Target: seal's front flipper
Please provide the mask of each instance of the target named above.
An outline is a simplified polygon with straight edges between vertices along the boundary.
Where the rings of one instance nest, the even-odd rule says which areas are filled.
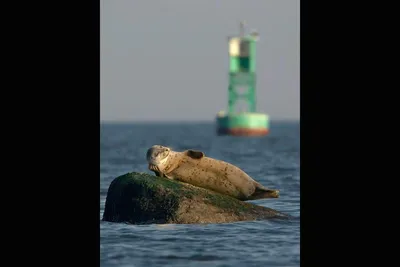
[[[256,187],[256,189],[254,193],[250,196],[249,195],[248,200],[252,200],[268,198],[279,198],[279,190],[264,188]]]
[[[205,155],[205,153],[201,151],[193,150],[190,149],[185,151],[186,155],[194,159],[200,159],[204,157]]]

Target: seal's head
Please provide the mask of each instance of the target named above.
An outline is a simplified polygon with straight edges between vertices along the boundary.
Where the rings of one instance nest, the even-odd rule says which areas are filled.
[[[166,162],[171,151],[171,149],[167,147],[159,145],[153,145],[152,147],[147,150],[146,158],[148,162],[150,167],[160,170],[162,170],[163,166]]]

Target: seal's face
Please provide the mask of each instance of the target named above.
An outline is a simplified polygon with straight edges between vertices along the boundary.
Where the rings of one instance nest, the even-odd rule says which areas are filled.
[[[154,166],[161,170],[165,162],[166,162],[171,151],[171,149],[167,147],[159,145],[155,145],[148,149],[146,156],[146,158],[149,164],[150,165]]]

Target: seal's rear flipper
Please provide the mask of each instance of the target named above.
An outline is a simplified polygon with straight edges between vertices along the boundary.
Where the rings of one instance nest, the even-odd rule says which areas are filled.
[[[279,190],[269,189],[265,188],[261,188],[257,187],[255,191],[252,195],[248,197],[248,200],[252,200],[268,198],[279,198]]]

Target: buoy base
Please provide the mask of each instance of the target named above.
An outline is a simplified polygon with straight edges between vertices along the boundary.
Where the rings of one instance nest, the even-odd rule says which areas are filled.
[[[267,114],[257,113],[247,113],[225,114],[221,112],[217,115],[216,121],[217,125],[217,135],[247,136],[266,136],[269,132],[269,118]]]

